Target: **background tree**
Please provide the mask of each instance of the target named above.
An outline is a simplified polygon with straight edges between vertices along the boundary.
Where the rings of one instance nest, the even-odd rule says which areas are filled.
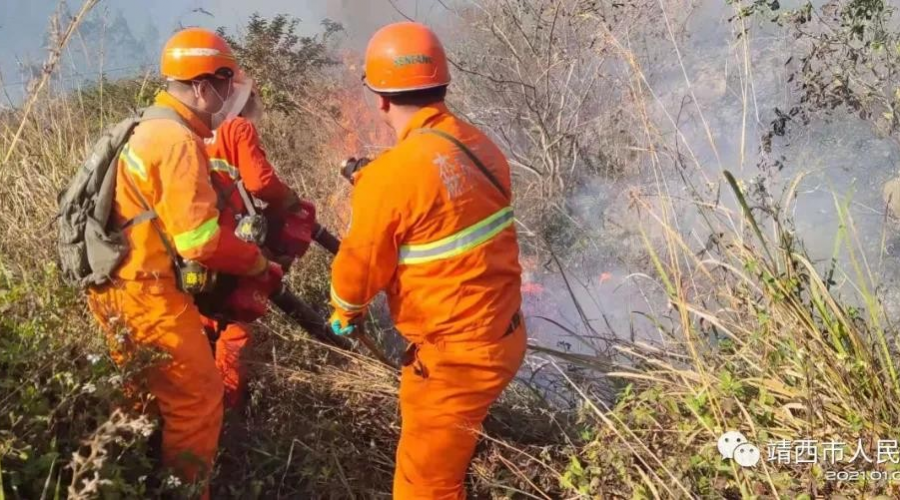
[[[300,19],[284,14],[267,19],[255,14],[249,19],[244,32],[237,36],[227,33],[224,28],[219,28],[219,33],[226,38],[233,49],[242,67],[257,83],[268,108],[289,113],[309,108],[309,102],[320,99],[313,89],[320,90],[318,77],[322,71],[339,63],[334,57],[334,43],[343,29],[340,24],[326,19],[321,23],[323,31],[305,37],[298,33]]]

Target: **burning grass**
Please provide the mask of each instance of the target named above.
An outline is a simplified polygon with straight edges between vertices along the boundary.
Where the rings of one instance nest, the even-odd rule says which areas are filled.
[[[617,349],[630,363],[607,375],[629,383],[610,406],[584,393],[589,419],[597,423],[591,443],[579,453],[572,477],[581,492],[609,496],[611,484],[624,485],[637,494],[659,498],[724,496],[730,498],[761,496],[897,495],[896,485],[887,481],[843,482],[827,479],[854,467],[883,473],[893,470],[891,463],[820,463],[811,466],[776,461],[768,453],[778,442],[791,443],[812,439],[820,448],[825,442],[845,443],[841,450],[851,457],[860,439],[869,455],[875,455],[877,441],[894,439],[900,425],[895,337],[874,294],[873,278],[853,235],[853,220],[842,210],[854,276],[842,276],[843,287],[825,277],[794,238],[789,221],[779,218],[763,223],[749,209],[740,193],[743,216],[719,207],[708,214],[722,235],[713,250],[696,254],[670,223],[663,223],[668,235],[662,248],[649,248],[660,284],[666,288],[671,314],[656,319],[666,345],[637,344]],[[718,437],[727,430],[740,430],[762,450],[762,460],[756,468],[742,468],[731,460],[723,460],[715,448]],[[661,221],[667,220],[672,211],[653,214]]]
[[[684,161],[652,125],[652,112],[662,106],[633,54],[610,32],[611,39],[634,68],[633,96],[646,124],[646,160],[657,179],[632,199],[639,215],[633,230],[644,242],[642,255],[669,304],[666,311],[651,318],[661,341],[616,345],[618,368],[608,370],[606,360],[572,357],[568,360],[627,384],[611,402],[578,388],[590,431],[583,435],[588,444],[574,454],[563,480],[582,495],[606,498],[740,498],[897,497],[899,484],[892,477],[900,459],[878,449],[896,440],[900,419],[897,365],[897,332],[882,304],[882,282],[868,256],[885,254],[885,249],[867,248],[851,209],[850,197],[834,194],[836,237],[831,258],[819,261],[811,257],[792,220],[801,192],[802,174],[786,184],[780,196],[724,172],[720,179],[709,177],[710,168],[694,156]],[[761,460],[755,467],[742,467],[718,453],[717,438],[730,429],[740,431],[761,450]],[[669,157],[689,174],[680,176],[689,197],[674,196]],[[703,109],[698,106],[699,123],[718,159],[718,152]],[[704,195],[693,186],[696,178],[721,187],[720,195]],[[751,43],[743,30],[735,51],[747,50]],[[688,75],[680,54],[676,53],[681,70]],[[670,32],[670,42],[678,48],[679,40]],[[825,449],[839,449],[828,460]],[[859,448],[871,459],[859,459]]]

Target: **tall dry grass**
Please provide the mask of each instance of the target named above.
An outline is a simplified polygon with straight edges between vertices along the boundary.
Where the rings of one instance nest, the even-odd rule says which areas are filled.
[[[647,76],[650,71],[626,41],[610,31],[606,38],[632,70],[631,101],[645,126],[642,159],[653,170],[655,182],[632,194],[637,229],[644,241],[644,252],[656,286],[664,291],[668,307],[650,318],[660,341],[617,345],[619,369],[609,370],[607,360],[571,356],[569,360],[628,385],[612,402],[597,398],[572,381],[571,387],[581,394],[587,444],[572,456],[562,481],[585,498],[761,498],[897,497],[898,481],[885,478],[898,469],[899,456],[878,454],[879,442],[896,440],[900,419],[896,329],[886,314],[879,291],[880,277],[867,256],[886,252],[867,248],[850,208],[851,197],[834,194],[836,236],[832,260],[813,261],[792,221],[803,175],[797,176],[776,195],[751,190],[723,166],[713,133],[680,53],[681,40],[670,28],[666,31],[684,75],[684,90],[697,117],[702,140],[713,153],[712,165],[668,147],[658,120],[670,118]],[[739,137],[741,166],[757,160],[748,149],[755,73],[762,69],[751,67],[749,20],[741,15],[747,3],[735,2],[738,64],[744,106],[743,127],[731,132]],[[730,429],[740,431],[761,450],[762,458],[757,467],[742,467],[718,454],[717,439]],[[797,463],[796,445],[808,439],[818,455],[816,463]],[[659,3],[662,22],[669,28],[677,23],[675,14]],[[722,196],[704,196],[698,186],[720,186]],[[777,449],[787,445],[791,463],[777,460]],[[690,141],[672,120],[675,135],[690,148]],[[851,459],[860,445],[871,461]],[[826,459],[825,447],[840,449],[837,459]],[[686,170],[682,177],[672,174],[678,168]]]

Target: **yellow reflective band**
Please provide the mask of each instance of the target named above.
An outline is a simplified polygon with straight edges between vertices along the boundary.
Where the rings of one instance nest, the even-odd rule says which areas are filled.
[[[132,150],[128,144],[126,144],[121,153],[120,158],[125,164],[129,171],[133,172],[145,181],[148,179],[147,171],[143,162],[137,154]]]
[[[206,221],[196,228],[179,234],[174,236],[174,241],[176,248],[179,252],[183,252],[188,251],[203,245],[212,239],[217,233],[219,229],[218,217],[216,216]]]
[[[216,158],[210,160],[210,170],[216,172],[222,172],[229,176],[231,179],[236,180],[241,176],[238,169],[227,162],[227,160]]]
[[[450,258],[462,254],[487,242],[504,230],[512,225],[514,221],[514,215],[511,207],[506,207],[477,223],[450,236],[434,242],[420,245],[401,245],[398,262],[406,265],[423,263]]]
[[[333,301],[342,309],[348,312],[358,312],[363,310],[366,308],[367,304],[360,305],[351,303],[341,298],[337,293],[332,285],[330,289],[330,295]]]

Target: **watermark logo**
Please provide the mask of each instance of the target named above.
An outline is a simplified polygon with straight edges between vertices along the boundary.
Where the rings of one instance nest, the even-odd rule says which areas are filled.
[[[739,445],[734,449],[733,459],[737,464],[743,467],[754,467],[760,462],[760,451],[758,447],[751,443],[747,442]]]
[[[756,467],[763,459],[770,464],[785,466],[806,466],[817,464],[825,469],[823,473],[825,481],[881,481],[900,482],[900,442],[895,439],[888,440],[880,439],[871,441],[868,445],[860,437],[853,441],[819,441],[814,439],[776,440],[765,443],[765,454],[739,431],[729,431],[722,434],[717,440],[717,448],[723,459],[730,459],[740,466],[746,468]],[[862,468],[854,468],[855,464]]]
[[[757,465],[760,460],[760,450],[756,445],[749,443],[746,437],[741,433],[737,431],[728,431],[721,435],[717,442],[717,449],[724,459],[732,459],[739,465],[743,467],[753,467]]]

